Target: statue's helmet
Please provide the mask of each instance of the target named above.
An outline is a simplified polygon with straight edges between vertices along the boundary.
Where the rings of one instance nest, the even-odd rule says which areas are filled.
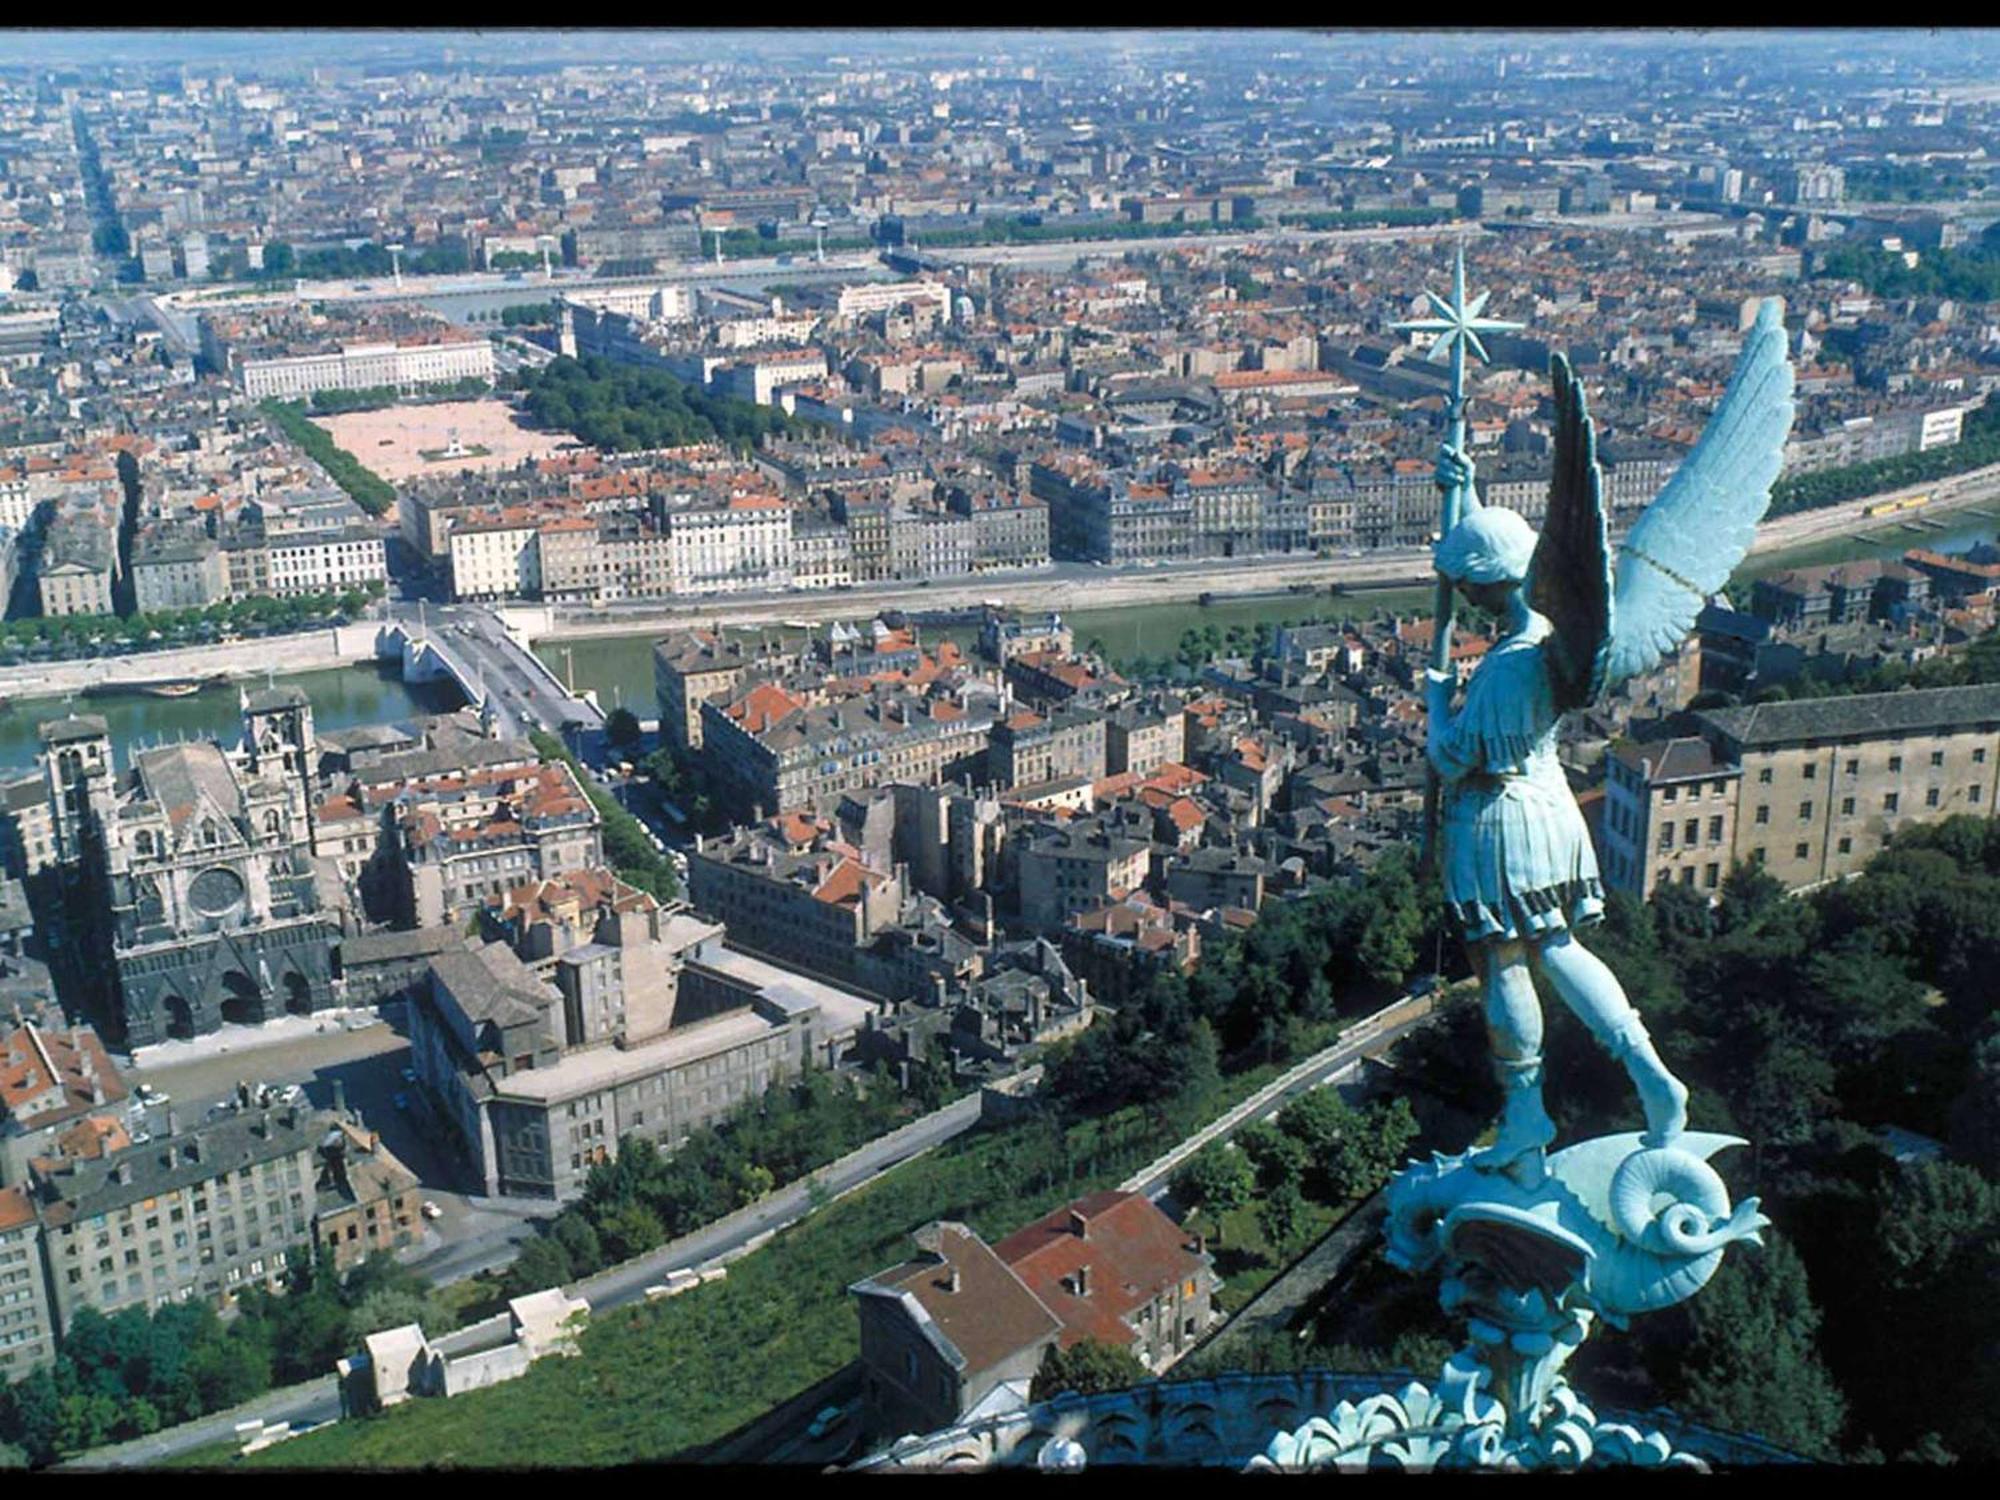
[[[1461,520],[1434,550],[1436,570],[1453,581],[1480,584],[1524,581],[1538,541],[1536,532],[1518,513],[1502,507],[1487,505]]]

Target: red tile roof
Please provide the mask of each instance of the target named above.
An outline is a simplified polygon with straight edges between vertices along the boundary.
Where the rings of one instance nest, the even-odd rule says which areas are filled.
[[[960,1377],[969,1384],[977,1374],[1060,1332],[1060,1321],[980,1238],[961,1224],[940,1222],[918,1231],[918,1242],[936,1247],[920,1258],[900,1264],[859,1284],[855,1290],[907,1294],[916,1300],[937,1330],[967,1361]]]
[[[1066,1348],[1088,1338],[1122,1347],[1133,1343],[1137,1333],[1124,1319],[1177,1284],[1205,1274],[1208,1261],[1192,1249],[1189,1238],[1169,1217],[1142,1195],[1112,1190],[1089,1195],[1055,1211],[998,1242],[993,1251],[1064,1324],[1060,1343]],[[1088,1295],[1076,1295],[1076,1273],[1088,1266]]]

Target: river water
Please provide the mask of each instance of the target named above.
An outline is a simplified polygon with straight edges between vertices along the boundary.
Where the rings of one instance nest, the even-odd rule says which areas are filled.
[[[38,725],[71,712],[99,715],[107,721],[121,768],[129,764],[130,749],[167,740],[208,738],[232,746],[240,736],[239,691],[234,685],[209,688],[187,698],[163,699],[137,693],[57,699],[22,699],[0,709],[0,767],[33,768],[39,751]],[[305,692],[312,701],[316,728],[322,731],[408,718],[413,715],[450,711],[464,701],[450,684],[405,685],[395,665],[369,663],[284,677],[282,681]]]

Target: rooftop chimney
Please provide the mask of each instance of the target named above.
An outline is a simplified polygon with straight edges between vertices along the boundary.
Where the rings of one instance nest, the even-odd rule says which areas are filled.
[[[1088,1238],[1086,1217],[1077,1210],[1072,1209],[1069,1214],[1069,1228],[1071,1233],[1083,1240]]]
[[[1077,1297],[1089,1297],[1089,1266],[1085,1263],[1077,1268],[1074,1279]]]
[[[953,1265],[948,1268],[945,1290],[951,1294],[959,1293],[961,1286],[961,1279],[959,1269]]]
[[[167,1134],[170,1139],[179,1134],[178,1111],[170,1108],[167,1114]]]
[[[344,1119],[346,1115],[346,1108],[344,1082],[341,1078],[337,1077],[333,1080],[333,1111],[336,1116]]]

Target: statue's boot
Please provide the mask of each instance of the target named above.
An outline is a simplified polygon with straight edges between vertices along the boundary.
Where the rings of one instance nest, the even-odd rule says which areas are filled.
[[[1641,1144],[1650,1148],[1666,1146],[1686,1130],[1688,1090],[1663,1064],[1642,1021],[1634,1013],[1618,1029],[1608,1042],[1613,1057],[1623,1064],[1637,1091],[1648,1127]]]
[[[1520,1158],[1545,1149],[1555,1138],[1555,1127],[1544,1109],[1542,1093],[1543,1072],[1542,1058],[1538,1055],[1518,1061],[1495,1059],[1493,1064],[1506,1096],[1498,1134],[1493,1145],[1473,1155],[1470,1164],[1478,1170],[1502,1171]]]

